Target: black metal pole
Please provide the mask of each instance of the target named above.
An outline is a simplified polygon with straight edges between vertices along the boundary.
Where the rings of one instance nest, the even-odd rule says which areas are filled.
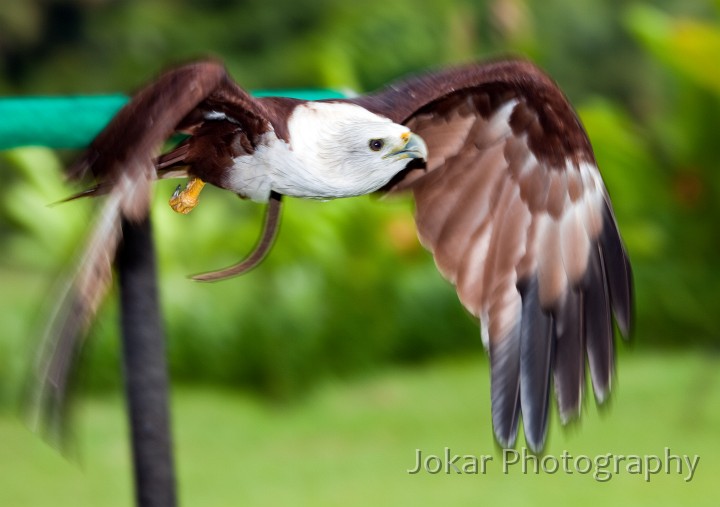
[[[176,493],[170,427],[167,366],[164,335],[157,293],[155,256],[150,217],[139,223],[134,223],[124,219],[122,223],[123,238],[116,259],[120,285],[123,362],[126,394],[130,419],[136,498],[138,507],[176,507]]]

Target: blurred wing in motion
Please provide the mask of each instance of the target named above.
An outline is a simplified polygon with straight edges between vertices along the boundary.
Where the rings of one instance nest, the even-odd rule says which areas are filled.
[[[32,430],[42,432],[51,442],[65,446],[65,414],[67,407],[68,384],[71,380],[73,365],[80,352],[82,338],[108,291],[112,279],[111,267],[120,236],[120,211],[121,191],[110,193],[103,205],[83,254],[58,295],[59,301],[45,328],[32,372],[33,377],[29,383],[27,414],[29,424]]]
[[[68,174],[74,179],[94,178],[94,184],[90,189],[70,198],[105,195],[101,209],[84,251],[79,260],[44,333],[29,388],[29,419],[31,427],[44,433],[52,440],[61,440],[64,432],[64,415],[68,384],[75,360],[82,344],[82,337],[109,289],[112,277],[112,265],[121,236],[121,217],[134,221],[142,220],[148,212],[153,181],[158,177],[175,177],[184,175],[183,165],[189,152],[185,143],[170,153],[158,158],[163,143],[176,132],[191,133],[201,127],[209,114],[230,113],[236,125],[248,125],[267,130],[268,121],[263,118],[261,106],[230,80],[221,64],[209,61],[192,64],[171,70],[137,93],[96,138]],[[219,122],[221,128],[226,122]]]
[[[612,314],[625,337],[631,328],[632,296],[630,265],[617,228],[612,209],[588,139],[574,111],[556,85],[529,62],[507,61],[484,65],[475,65],[423,76],[400,83],[378,93],[352,101],[407,126],[424,139],[429,149],[426,167],[410,171],[392,185],[391,190],[412,189],[416,204],[416,221],[421,241],[433,254],[440,272],[455,285],[462,304],[483,323],[483,339],[490,355],[493,425],[498,442],[506,448],[514,445],[521,413],[527,442],[537,452],[544,446],[553,377],[562,422],[579,415],[585,378],[585,359],[587,355],[596,400],[605,401],[611,386],[614,359]]]

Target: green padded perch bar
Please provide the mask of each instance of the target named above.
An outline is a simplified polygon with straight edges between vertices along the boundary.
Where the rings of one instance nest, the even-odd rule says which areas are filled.
[[[129,100],[126,95],[98,95],[93,96],[23,97],[0,97],[0,150],[8,149],[24,146],[43,146],[55,149],[78,149],[87,146],[124,104]],[[252,92],[253,96],[279,96],[310,100],[342,98],[348,96],[343,92],[325,89],[315,90],[279,90],[275,91],[263,90]]]

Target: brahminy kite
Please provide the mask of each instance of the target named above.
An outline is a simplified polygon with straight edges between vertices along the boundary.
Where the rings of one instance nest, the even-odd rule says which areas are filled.
[[[67,309],[41,367],[41,398],[62,399],[77,335],[95,312],[111,279],[111,265],[120,237],[120,218],[141,219],[148,211],[152,183],[156,178],[187,177],[187,185],[174,193],[169,204],[181,214],[193,210],[205,182],[268,205],[264,230],[255,252],[238,265],[195,277],[207,281],[237,275],[255,266],[270,249],[278,224],[282,196],[330,200],[376,192],[412,192],[416,208],[415,218],[421,243],[432,252],[440,273],[453,284],[464,307],[481,322],[481,337],[490,357],[492,420],[497,441],[504,447],[514,446],[521,415],[528,445],[537,452],[544,447],[553,383],[562,422],[579,415],[584,387],[586,356],[596,400],[601,403],[609,396],[614,364],[613,316],[623,337],[630,333],[633,307],[631,267],[590,143],[578,117],[557,85],[534,65],[522,60],[469,65],[412,77],[371,94],[349,99],[312,101],[276,97],[254,98],[233,82],[220,62],[206,61],[173,69],[140,91],[100,133],[70,172],[74,178],[94,177],[94,186],[77,196],[106,194],[101,215],[67,297]],[[167,153],[159,153],[164,143],[176,133],[188,136]]]

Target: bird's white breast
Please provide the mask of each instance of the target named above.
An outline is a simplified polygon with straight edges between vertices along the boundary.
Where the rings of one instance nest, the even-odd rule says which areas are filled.
[[[264,135],[255,152],[251,155],[240,156],[233,159],[233,165],[226,178],[226,186],[231,190],[243,196],[258,202],[267,202],[270,192],[274,191],[287,196],[324,199],[343,196],[341,195],[329,195],[330,190],[326,182],[311,169],[315,166],[308,165],[305,159],[287,143],[276,136],[271,130]]]
[[[276,144],[280,142],[273,132],[267,132],[253,155],[240,156],[233,159],[233,164],[226,176],[225,187],[242,196],[258,202],[267,202],[272,188],[272,181],[270,177],[270,161],[276,157],[271,153],[279,149]]]

